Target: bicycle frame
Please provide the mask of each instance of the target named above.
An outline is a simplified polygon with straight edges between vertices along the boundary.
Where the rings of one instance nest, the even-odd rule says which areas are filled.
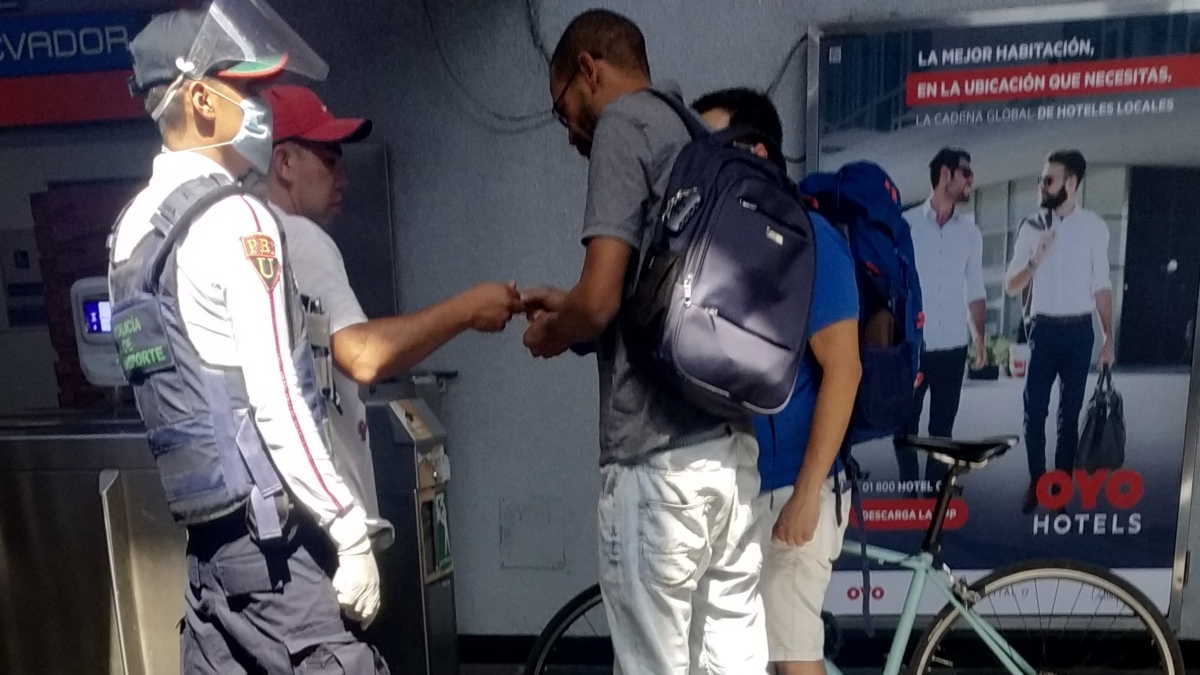
[[[899,675],[906,646],[912,634],[921,599],[927,584],[931,584],[956,608],[969,625],[980,637],[1009,673],[1013,675],[1036,675],[1035,669],[1009,646],[1006,640],[976,613],[959,599],[950,581],[935,570],[932,554],[925,552],[913,555],[867,544],[864,555],[870,561],[894,567],[909,569],[913,574],[884,669],[883,675]],[[843,554],[860,559],[864,556],[862,543],[846,539],[843,546]],[[828,675],[843,675],[836,665],[826,659],[825,666]],[[864,589],[864,593],[870,593],[870,589]]]

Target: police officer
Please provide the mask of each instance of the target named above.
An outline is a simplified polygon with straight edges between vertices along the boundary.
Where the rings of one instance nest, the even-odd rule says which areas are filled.
[[[286,238],[286,246],[306,310],[317,375],[325,401],[334,465],[367,511],[376,551],[384,549],[395,539],[391,524],[380,518],[366,422],[366,407],[358,395],[358,385],[368,385],[403,373],[452,338],[469,329],[487,332],[502,331],[515,312],[523,311],[520,295],[513,286],[493,282],[482,284],[438,304],[412,314],[368,320],[350,286],[342,255],[326,230],[340,211],[346,180],[342,160],[342,144],[362,141],[371,133],[371,120],[335,117],[313,91],[297,84],[271,86],[263,95],[272,110],[275,144],[267,186],[269,204],[278,216]]]
[[[163,137],[163,152],[155,158],[152,179],[119,220],[110,243],[110,283],[119,350],[138,403],[173,516],[188,529],[186,608],[181,637],[182,674],[332,672],[360,674],[389,672],[376,650],[359,639],[360,627],[370,623],[379,604],[378,577],[363,510],[334,469],[320,429],[322,413],[302,311],[276,221],[267,205],[239,191],[238,181],[253,172],[267,173],[272,143],[270,109],[256,93],[283,70],[320,80],[328,67],[262,0],[214,0],[207,11],[175,11],[155,17],[130,45],[134,61],[131,90],[142,96]]]

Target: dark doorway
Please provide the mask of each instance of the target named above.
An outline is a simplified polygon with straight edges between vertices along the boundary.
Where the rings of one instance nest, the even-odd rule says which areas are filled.
[[[1122,304],[1121,331],[1117,363],[1130,366],[1186,366],[1190,364],[1200,281],[1200,169],[1167,167],[1132,167],[1130,171],[1128,225],[1125,261],[1125,286]]]
[[[354,143],[345,145],[343,159],[348,182],[344,195],[343,210],[329,231],[343,257],[349,282],[365,314],[370,318],[393,316],[399,311],[398,291],[394,269],[394,243],[391,215],[387,146],[381,143]]]

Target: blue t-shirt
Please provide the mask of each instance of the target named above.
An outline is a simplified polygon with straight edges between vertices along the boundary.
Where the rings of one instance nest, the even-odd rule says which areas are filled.
[[[771,418],[761,416],[754,419],[760,451],[759,462],[762,491],[768,491],[794,484],[799,474],[809,437],[821,375],[820,368],[810,350],[806,350],[799,371],[793,396],[788,406],[773,417],[774,435],[771,428]],[[808,327],[809,333],[814,334],[840,321],[857,318],[859,306],[853,259],[846,238],[822,217],[810,213],[815,235],[816,266],[814,287]],[[835,462],[832,472],[839,465]]]

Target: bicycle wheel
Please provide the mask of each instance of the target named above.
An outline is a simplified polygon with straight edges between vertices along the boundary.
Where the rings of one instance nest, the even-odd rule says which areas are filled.
[[[1000,569],[972,585],[965,595],[965,603],[1041,675],[1097,675],[1109,673],[1161,673],[1167,675],[1183,675],[1184,667],[1179,645],[1162,615],[1136,587],[1104,568],[1069,560],[1037,560]],[[961,671],[1008,673],[954,605],[947,604],[928,626],[910,661],[910,675],[946,675]]]
[[[581,666],[607,665],[610,673],[612,662],[612,650],[609,638],[607,619],[599,586],[595,584],[580,593],[562,607],[550,621],[536,640],[525,667],[524,675],[563,675],[582,672]]]

